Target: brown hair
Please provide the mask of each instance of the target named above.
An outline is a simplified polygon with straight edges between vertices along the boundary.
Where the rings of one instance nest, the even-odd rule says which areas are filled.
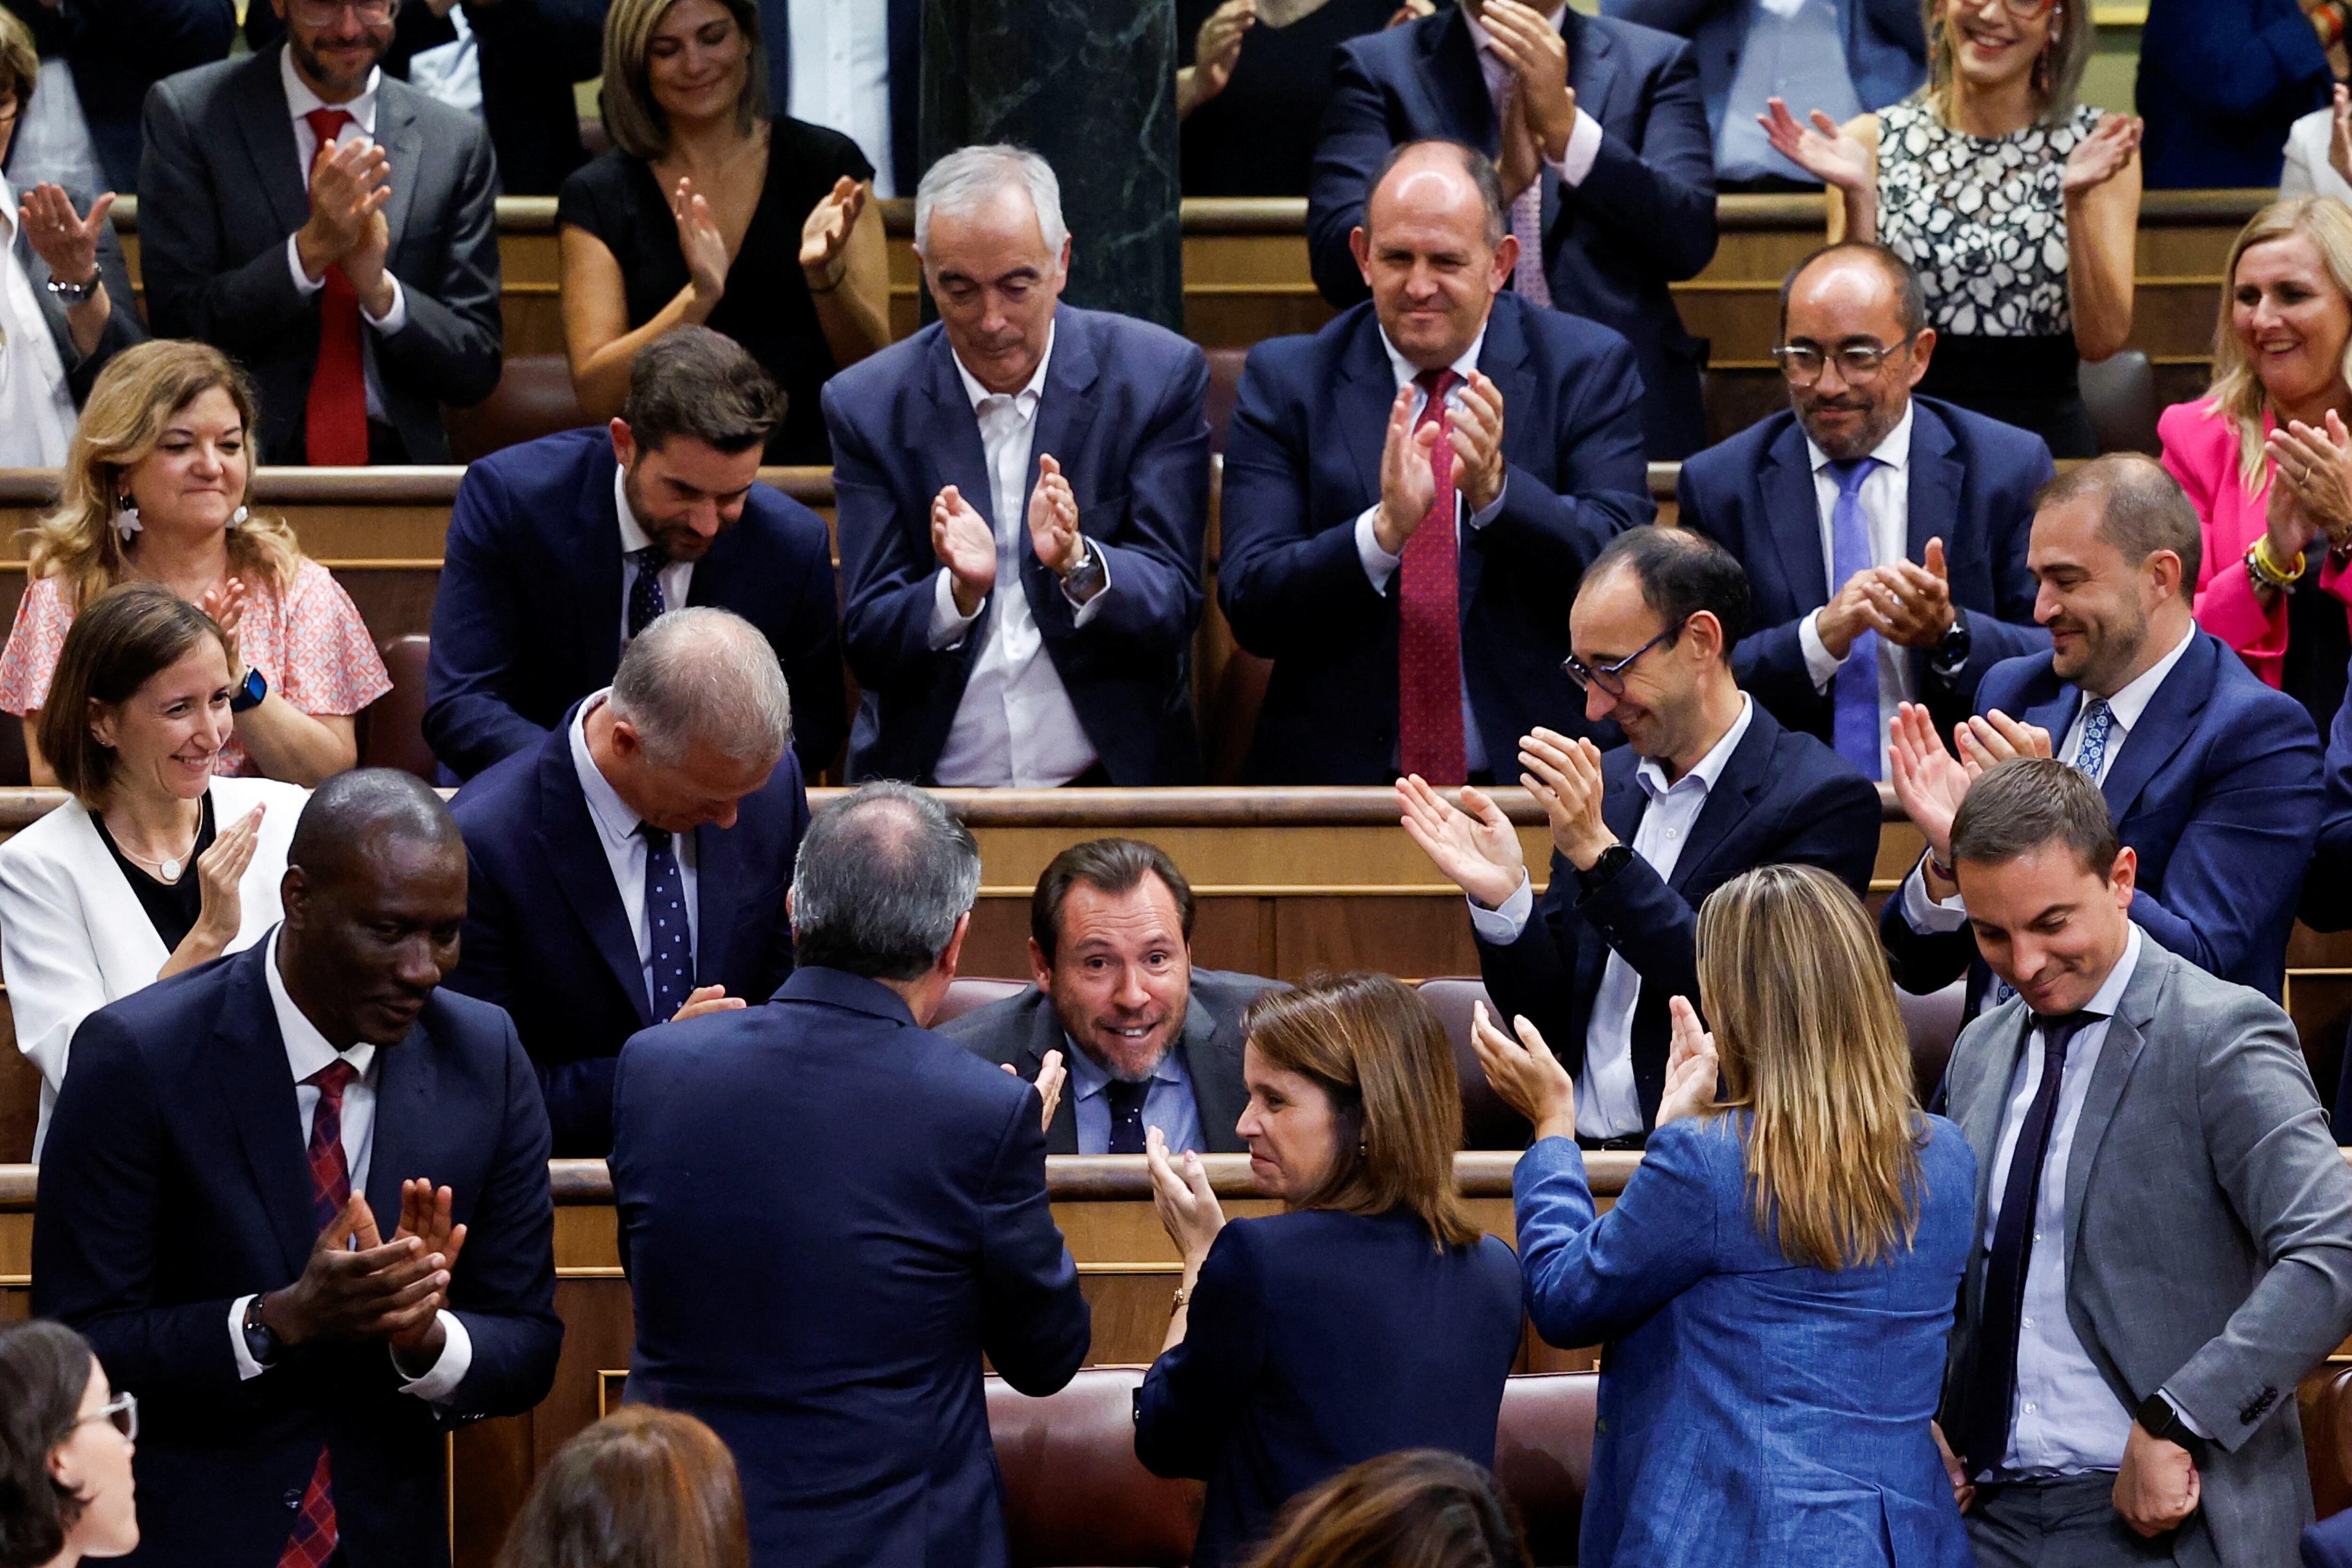
[[[640,447],[658,450],[675,434],[697,439],[723,454],[737,455],[764,444],[785,414],[787,397],[756,359],[735,340],[706,327],[689,324],[671,329],[636,354],[620,417]]]
[[[2011,862],[2054,841],[2067,846],[2085,872],[2105,880],[2111,874],[2121,847],[2107,802],[2099,788],[2075,767],[2049,758],[2018,757],[1989,768],[1969,786],[1953,820],[1949,841],[1955,865],[1963,861],[1988,867]]]
[[[90,727],[92,703],[119,706],[207,637],[217,641],[233,675],[237,663],[232,640],[208,615],[159,583],[133,582],[108,591],[81,611],[66,634],[48,692],[40,707],[36,739],[60,785],[93,811],[103,809],[118,762],[113,750],[99,742]]]
[[[649,59],[653,36],[677,0],[614,0],[605,15],[600,108],[602,121],[616,146],[628,156],[650,162],[666,155],[671,146],[671,128],[651,89]],[[745,86],[736,106],[738,135],[751,137],[757,122],[771,112],[767,54],[762,42],[755,0],[719,0],[743,37],[748,50]]]
[[[1528,1559],[1517,1511],[1491,1472],[1457,1454],[1433,1449],[1393,1452],[1359,1464],[1300,1495],[1284,1509],[1269,1542],[1252,1562],[1251,1568],[1526,1568]]]
[[[1405,1207],[1425,1222],[1440,1247],[1473,1245],[1482,1234],[1458,1194],[1452,1163],[1463,1137],[1462,1102],[1452,1049],[1435,1015],[1417,992],[1387,975],[1355,973],[1311,978],[1299,988],[1263,993],[1244,1018],[1244,1036],[1269,1066],[1309,1078],[1327,1092],[1339,1114],[1342,1132],[1340,1154],[1318,1186],[1293,1206],[1377,1216]]]
[[[541,1474],[499,1551],[497,1568],[749,1568],[750,1553],[745,1511],[736,1465],[725,1445],[709,1427],[688,1415],[645,1406],[628,1406],[571,1437]]]
[[[1155,845],[1130,839],[1106,836],[1066,848],[1048,864],[1034,890],[1031,911],[1031,934],[1049,966],[1057,958],[1060,913],[1072,888],[1081,883],[1108,895],[1125,894],[1139,886],[1146,875],[1157,876],[1169,890],[1177,909],[1182,936],[1189,946],[1194,926],[1195,903],[1190,885],[1170,857]]]
[[[2072,112],[2082,76],[2096,46],[2093,0],[2056,0],[2060,17],[2049,42],[2047,55],[2034,66],[2030,88],[2040,108],[2036,122],[2047,128],[2062,124]],[[1922,0],[1922,22],[1927,42],[1928,77],[1918,95],[1927,102],[1939,121],[1950,125],[1949,106],[1956,71],[1956,47],[1942,15],[1948,0]]]
[[[81,413],[63,471],[59,506],[36,522],[29,554],[28,577],[58,577],[69,605],[78,610],[129,576],[124,543],[111,524],[124,495],[124,473],[153,452],[170,418],[208,390],[220,389],[236,403],[245,432],[245,492],[236,499],[248,506],[253,472],[259,463],[257,403],[245,373],[235,362],[208,344],[179,340],[158,340],[138,344],[113,358],[98,375]],[[246,518],[229,529],[226,543],[232,569],[250,584],[283,591],[291,585],[301,557],[295,535],[282,517],[250,509]]]
[[[1816,866],[1771,863],[1728,881],[1706,900],[1699,914],[1697,968],[1703,1009],[1713,1030],[1727,1093],[1710,1113],[1747,1111],[1746,1162],[1756,1224],[1792,1262],[1830,1270],[1870,1264],[1908,1248],[1916,1229],[1921,1145],[1928,1132],[1916,1103],[1906,1030],[1873,922],[1849,887]]]
[[[37,1568],[57,1559],[84,1511],[85,1501],[76,1490],[58,1482],[49,1467],[53,1455],[74,1437],[95,1357],[89,1343],[75,1330],[54,1322],[32,1321],[0,1331],[0,1564],[7,1568]]]
[[[2173,552],[2182,562],[2184,596],[2193,591],[2200,576],[2203,548],[2201,522],[2179,481],[2155,459],[2133,451],[2104,454],[2047,480],[2032,497],[2036,511],[2095,497],[2102,505],[2096,537],[2118,550],[2135,569],[2159,549]]]
[[[2212,374],[2207,395],[2216,412],[2234,423],[2239,438],[2239,476],[2248,497],[2260,496],[2267,481],[2263,421],[2270,399],[2232,323],[2237,269],[2245,252],[2255,246],[2299,235],[2308,237],[2319,252],[2328,280],[2340,295],[2352,299],[2352,209],[2333,198],[2304,196],[2274,201],[2255,214],[2235,238],[2221,274],[2221,297],[2213,344]],[[2348,341],[2339,374],[2352,373],[2352,343]]]
[[[16,125],[21,127],[35,92],[39,70],[38,48],[27,26],[14,12],[0,8],[0,84],[12,88],[16,103]]]

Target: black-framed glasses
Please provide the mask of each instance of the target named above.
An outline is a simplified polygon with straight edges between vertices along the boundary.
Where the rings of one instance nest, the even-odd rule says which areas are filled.
[[[125,1390],[98,1411],[76,1420],[76,1427],[96,1421],[107,1421],[127,1439],[135,1441],[139,1431],[138,1402],[134,1394]]]
[[[345,10],[352,11],[363,26],[383,26],[393,21],[398,9],[398,0],[292,0],[289,9],[294,16],[308,26],[321,27],[332,26],[340,13]]]
[[[1625,689],[1623,674],[1646,653],[1676,636],[1685,625],[1684,621],[1677,621],[1626,656],[1608,664],[1591,667],[1573,653],[1562,662],[1561,668],[1581,689],[1599,689],[1611,697],[1622,696]]]
[[[1910,334],[1892,345],[1883,346],[1868,340],[1847,342],[1830,351],[1810,342],[1777,346],[1769,351],[1787,382],[1806,388],[1817,382],[1826,364],[1833,360],[1847,384],[1863,384],[1875,380],[1888,357],[1912,345],[1917,334]]]

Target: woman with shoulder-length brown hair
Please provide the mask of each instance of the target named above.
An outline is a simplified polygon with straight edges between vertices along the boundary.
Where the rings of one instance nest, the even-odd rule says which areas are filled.
[[[751,1557],[744,1505],[736,1465],[725,1445],[709,1427],[688,1415],[651,1406],[629,1406],[576,1434],[562,1446],[539,1478],[502,1545],[496,1568],[746,1568]]]
[[[1251,1563],[1251,1568],[1527,1568],[1528,1557],[1517,1511],[1491,1470],[1442,1449],[1402,1450],[1362,1462],[1297,1498],[1284,1510],[1274,1536]]]
[[[33,528],[28,583],[0,663],[0,709],[22,716],[36,783],[58,783],[41,749],[39,719],[68,629],[81,609],[119,582],[156,581],[203,610],[233,638],[233,727],[214,760],[217,772],[313,785],[357,761],[355,716],[392,685],[358,610],[325,568],[303,556],[286,519],[250,505],[257,408],[246,373],[218,350],[192,340],[153,340],[124,350],[98,376],[64,466],[60,503]]]
[[[1574,1135],[1574,1084],[1524,1018],[1512,1041],[1475,1009],[1472,1040],[1496,1089],[1537,1125],[1513,1181],[1529,1316],[1549,1343],[1605,1343],[1598,1429],[1580,1542],[1587,1568],[1716,1562],[1970,1566],[1971,1553],[1956,1500],[1961,1481],[1933,1426],[1975,1204],[1975,1156],[1957,1126],[1917,1107],[1906,1030],[1874,924],[1850,889],[1816,867],[1765,865],[1721,886],[1702,904],[1697,931],[1699,988],[1711,1037],[1684,998],[1670,998],[1676,1039],[1654,1132],[1615,1207],[1597,1216]],[[1706,1480],[1737,1473],[1736,1489]]]
[[[1455,1189],[1452,1158],[1462,1141],[1462,1103],[1451,1050],[1435,1017],[1416,992],[1387,976],[1354,974],[1263,995],[1244,1015],[1244,1082],[1249,1096],[1239,1124],[1258,1192],[1283,1202],[1284,1214],[1226,1222],[1196,1152],[1174,1161],[1154,1128],[1146,1149],[1158,1210],[1184,1262],[1166,1343],[1137,1398],[1136,1452],[1154,1473],[1208,1481],[1193,1568],[1242,1563],[1289,1499],[1352,1464],[1401,1448],[1439,1448],[1491,1465],[1501,1398],[1520,1337],[1519,1269],[1509,1249],[1476,1226]]]

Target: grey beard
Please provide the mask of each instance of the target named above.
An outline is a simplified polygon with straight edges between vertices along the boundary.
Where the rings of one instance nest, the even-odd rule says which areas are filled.
[[[1181,1033],[1181,1026],[1176,1034],[1171,1035],[1169,1044],[1155,1055],[1150,1063],[1138,1071],[1129,1071],[1105,1060],[1088,1044],[1066,1032],[1066,1040],[1113,1081],[1132,1083],[1145,1083],[1151,1081],[1159,1065],[1164,1061],[1174,1048],[1176,1039]]]

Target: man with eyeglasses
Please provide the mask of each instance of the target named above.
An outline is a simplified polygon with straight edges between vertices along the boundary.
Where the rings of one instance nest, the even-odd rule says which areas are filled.
[[[252,56],[185,71],[156,84],[146,102],[141,233],[148,310],[156,335],[203,340],[238,358],[255,376],[262,412],[259,447],[269,463],[352,465],[449,461],[439,407],[479,403],[499,381],[502,332],[495,220],[496,163],[481,122],[383,73],[400,0],[270,0],[286,26],[286,40]]]
[[[1941,728],[1966,718],[1985,672],[2002,659],[2047,650],[2050,637],[2033,621],[2034,583],[2025,563],[2033,493],[2054,471],[2042,438],[1913,392],[1937,347],[1916,278],[1902,258],[1881,246],[1850,241],[1817,251],[1790,272],[1782,286],[1780,361],[1792,407],[1685,461],[1679,479],[1680,521],[1723,543],[1749,572],[1753,627],[1733,653],[1740,683],[1782,723],[1828,742],[1870,779],[1885,779],[1889,728],[1901,702],[1925,703]]]
[[[1397,781],[1405,831],[1467,895],[1486,984],[1499,1015],[1537,1022],[1575,1079],[1578,1142],[1591,1148],[1640,1148],[1663,1095],[1671,1034],[1668,1002],[1678,995],[1696,1005],[1696,910],[1715,888],[1761,863],[1816,864],[1864,894],[1875,859],[1882,811],[1875,789],[1818,739],[1783,727],[1737,683],[1730,654],[1746,625],[1748,585],[1736,559],[1688,530],[1644,528],[1619,536],[1590,567],[1574,603],[1569,674],[1584,691],[1586,718],[1617,723],[1629,744],[1608,752],[1542,727],[1518,740],[1519,779],[1547,811],[1554,849],[1546,892],[1535,896],[1516,829],[1489,795],[1465,786],[1458,808],[1418,776]]]

